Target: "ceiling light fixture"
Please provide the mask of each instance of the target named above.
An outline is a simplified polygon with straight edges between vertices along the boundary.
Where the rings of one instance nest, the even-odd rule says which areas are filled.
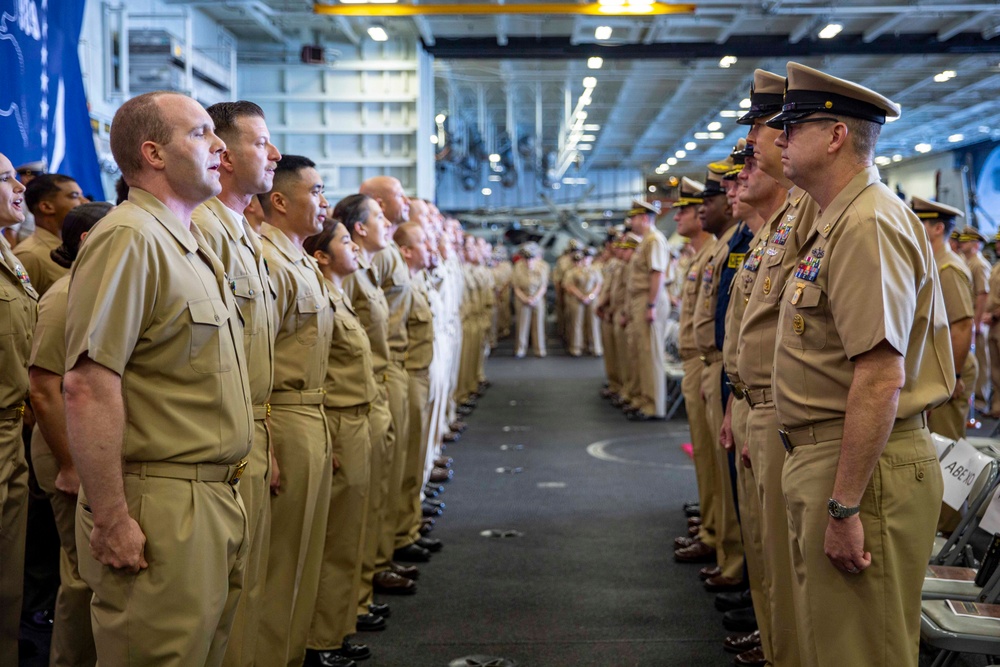
[[[481,192],[485,196],[489,196],[493,193],[492,192],[491,188],[485,187],[487,188],[483,188]]]
[[[679,150],[675,152],[675,157],[679,159],[684,159],[687,155],[686,151],[682,150]]]
[[[733,110],[723,110],[719,112],[720,117],[729,118],[737,118],[742,115],[739,111]]]
[[[596,141],[597,138],[596,135],[589,134],[585,134],[580,137],[580,140],[586,142],[591,142]]]
[[[932,146],[927,143],[920,143],[914,146],[914,150],[920,153],[926,153],[932,151]]]
[[[696,143],[692,141],[691,142],[687,142],[685,145],[685,149],[691,151],[697,149],[697,143]]]
[[[842,31],[843,27],[841,24],[833,23],[829,23],[818,33],[818,37],[822,39],[831,39],[837,36]]]
[[[597,86],[597,81],[596,77],[590,76],[583,79],[583,84],[585,88],[591,89]]]
[[[657,188],[655,185],[649,185],[648,187],[648,191],[651,193],[655,193]]]
[[[447,118],[445,114],[441,113],[435,117],[435,122],[438,124],[443,124]]]
[[[613,30],[611,26],[601,25],[603,26],[598,26],[595,30],[595,39],[599,41],[604,41],[610,39],[612,35]]]
[[[903,157],[901,154],[895,154],[891,157],[893,162],[898,162],[902,161]]]
[[[710,137],[710,133],[706,132],[696,132],[693,137],[697,140],[708,140]]]
[[[494,163],[499,162],[501,158],[499,154],[494,153],[489,155],[489,160]]]
[[[751,101],[749,98],[745,98],[741,100],[739,104],[740,108],[745,109],[749,109],[751,106]]]
[[[880,166],[884,166],[892,163],[891,158],[884,156],[879,156],[875,158],[875,163]]]
[[[956,133],[948,137],[948,141],[951,143],[961,142],[964,138],[964,134]]]
[[[719,140],[724,139],[726,135],[722,132],[710,132],[709,135],[709,139],[715,140]]]
[[[945,70],[938,74],[933,77],[935,82],[942,83],[956,77],[957,73],[953,70]]]
[[[672,166],[677,164],[678,160],[676,157],[671,157],[666,160],[666,164],[669,166]]]
[[[577,150],[584,151],[588,151],[592,150],[593,146],[590,144],[586,144],[582,143],[576,146]]]
[[[707,131],[713,132],[717,131],[721,129],[722,125],[719,121],[714,121],[709,123],[707,127]]]
[[[431,135],[430,138],[430,142],[435,145],[439,144],[439,139],[437,135]]]
[[[388,34],[383,26],[376,24],[369,27],[367,31],[372,40],[379,42],[384,42],[388,40]]]
[[[729,68],[733,65],[737,63],[738,60],[736,56],[730,56],[728,55],[721,58],[719,62],[719,68]]]
[[[603,64],[603,58],[598,56],[594,56],[587,59],[587,65],[589,69],[601,69]]]
[[[600,131],[601,127],[599,124],[586,124],[582,126],[583,130],[587,132],[595,132]]]

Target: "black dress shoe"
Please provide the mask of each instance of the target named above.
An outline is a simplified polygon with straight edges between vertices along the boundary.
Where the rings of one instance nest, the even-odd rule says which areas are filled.
[[[433,522],[433,519],[428,519],[424,518],[420,528],[419,527],[419,532],[421,536],[425,536],[432,532],[434,528],[434,523],[427,523],[427,521]]]
[[[440,508],[429,505],[425,503],[422,506],[422,513],[423,517],[433,517],[440,516],[444,513]]]
[[[446,505],[443,501],[437,500],[425,500],[424,502],[429,505],[433,506],[443,510],[446,509]]]
[[[414,581],[418,579],[420,575],[419,569],[414,565],[404,565],[390,560],[389,567],[391,572],[398,575]]]
[[[752,607],[752,601],[750,589],[738,592],[727,592],[717,594],[714,603],[717,610],[724,612],[736,609],[744,609]]]
[[[442,468],[450,468],[453,463],[452,457],[442,456],[438,457],[434,460],[434,466]]]
[[[420,537],[415,543],[416,545],[429,551],[432,553],[436,553],[442,550],[443,544],[439,539],[424,537]]]
[[[727,652],[739,654],[761,645],[761,638],[759,630],[748,634],[742,635],[738,635],[727,637],[724,641],[724,648]]]
[[[436,484],[446,483],[452,479],[454,474],[453,470],[434,467],[429,476],[429,482]]]
[[[319,651],[307,649],[303,667],[356,667],[356,663],[351,659],[341,656],[338,651]]]
[[[727,611],[723,616],[723,624],[726,629],[735,632],[751,632],[758,629],[757,622],[752,607]]]
[[[690,507],[685,507],[684,512],[686,517],[701,517],[700,505],[695,505]]]
[[[448,431],[450,432],[445,433],[442,438],[445,443],[450,443],[455,442],[459,440],[462,434]]]
[[[423,494],[425,498],[437,498],[440,494],[440,492],[433,489],[425,488],[423,490]]]
[[[424,490],[425,494],[429,492],[429,491],[434,492],[439,495],[444,493],[446,487],[442,485],[438,484],[430,484],[425,485]]]
[[[368,605],[369,613],[385,618],[389,618],[391,614],[390,606],[385,603],[373,603]]]
[[[385,629],[387,626],[385,619],[381,616],[370,613],[368,614],[358,615],[356,626],[357,631],[362,632],[380,631]]]
[[[472,409],[464,405],[460,405],[456,410],[456,413],[462,416],[467,416],[472,413]]]
[[[341,648],[331,652],[345,659],[358,661],[367,659],[371,656],[371,652],[367,645],[363,644],[354,644],[345,639],[342,644]]]
[[[393,560],[403,562],[430,562],[430,551],[415,544],[410,545],[396,549],[393,555]]]
[[[411,595],[417,592],[415,583],[410,579],[386,570],[388,571],[377,572],[373,578],[373,588],[375,592],[390,595]]]

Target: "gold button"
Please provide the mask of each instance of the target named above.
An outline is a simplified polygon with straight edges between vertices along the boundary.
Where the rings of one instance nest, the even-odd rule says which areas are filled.
[[[769,294],[771,290],[771,282],[769,277],[765,277],[763,284],[763,291],[765,295]]]
[[[795,334],[800,335],[804,334],[805,328],[805,324],[804,320],[801,315],[796,314],[793,318],[792,325],[793,330]]]
[[[823,231],[824,234],[828,233],[832,227],[828,224],[824,226]]]

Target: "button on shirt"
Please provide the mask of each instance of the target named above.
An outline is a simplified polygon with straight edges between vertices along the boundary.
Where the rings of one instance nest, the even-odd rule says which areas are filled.
[[[790,429],[845,416],[856,357],[871,350],[884,340],[904,358],[905,380],[899,395],[896,419],[909,418],[950,398],[956,380],[947,318],[931,247],[916,215],[880,182],[877,168],[870,167],[858,173],[815,220],[797,258],[796,267],[783,287],[776,340],[773,387],[779,423]]]
[[[87,238],[72,269],[66,323],[67,369],[72,369],[84,355],[121,376],[124,402],[128,412],[122,444],[125,461],[234,464],[250,451],[253,428],[252,408],[239,314],[221,264],[196,226],[186,227],[154,196],[133,186],[127,201],[108,214]]]

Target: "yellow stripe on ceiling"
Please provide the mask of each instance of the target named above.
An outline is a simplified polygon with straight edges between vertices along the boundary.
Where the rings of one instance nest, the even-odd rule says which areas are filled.
[[[696,4],[670,4],[657,2],[632,4],[605,3],[575,4],[552,2],[542,3],[504,4],[475,3],[435,4],[408,5],[404,4],[354,4],[346,5],[314,4],[314,13],[322,15],[365,17],[398,17],[421,16],[530,14],[603,16],[689,14],[694,13]]]

